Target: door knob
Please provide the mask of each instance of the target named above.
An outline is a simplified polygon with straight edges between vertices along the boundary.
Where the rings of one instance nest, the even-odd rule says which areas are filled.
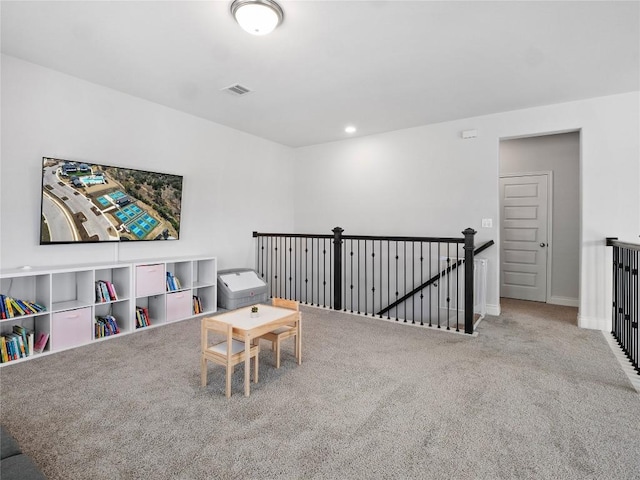
[[[547,245],[544,243],[540,243],[540,247],[544,247]]]

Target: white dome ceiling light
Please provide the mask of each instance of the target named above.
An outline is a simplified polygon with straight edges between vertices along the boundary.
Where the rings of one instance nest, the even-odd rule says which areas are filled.
[[[284,13],[281,7],[273,0],[234,0],[230,8],[232,14],[240,26],[249,33],[255,35],[266,35],[272,32],[278,26],[282,23],[284,17]]]

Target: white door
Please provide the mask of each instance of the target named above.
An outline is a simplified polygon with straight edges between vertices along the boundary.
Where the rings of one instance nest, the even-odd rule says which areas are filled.
[[[548,222],[548,196],[550,179],[548,174],[535,175],[501,176],[500,181],[501,209],[501,268],[500,272],[501,296],[511,298],[546,302],[547,282]]]

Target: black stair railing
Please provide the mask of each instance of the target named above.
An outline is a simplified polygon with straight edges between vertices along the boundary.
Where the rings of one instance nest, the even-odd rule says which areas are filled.
[[[639,313],[639,294],[640,288],[638,271],[639,267],[640,245],[622,242],[613,237],[607,239],[607,246],[613,247],[613,273],[612,334],[629,359],[636,371],[640,374],[639,359],[639,331],[638,327]]]
[[[419,293],[426,288],[434,284],[445,276],[456,270],[459,266],[463,265],[465,261],[463,258],[447,266],[447,268],[432,277],[427,281],[412,290],[399,299],[378,312],[378,315],[382,315],[407,299]],[[494,240],[490,240],[474,250],[474,256],[485,250],[494,244]]]
[[[331,234],[252,233],[256,240],[256,270],[269,286],[271,295],[298,300],[303,303],[361,314],[382,317],[385,313],[387,319],[460,331],[462,327],[466,333],[474,333],[474,229],[466,229],[460,238],[344,235],[341,227],[335,227]],[[463,275],[450,275],[463,263],[465,267]],[[489,242],[475,251],[480,252],[494,242]]]

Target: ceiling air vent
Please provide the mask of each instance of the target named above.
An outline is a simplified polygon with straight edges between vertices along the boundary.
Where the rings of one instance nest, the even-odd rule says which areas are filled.
[[[250,89],[242,85],[238,84],[235,84],[230,86],[223,89],[224,90],[236,96],[243,96],[248,94],[252,92],[251,91]]]

